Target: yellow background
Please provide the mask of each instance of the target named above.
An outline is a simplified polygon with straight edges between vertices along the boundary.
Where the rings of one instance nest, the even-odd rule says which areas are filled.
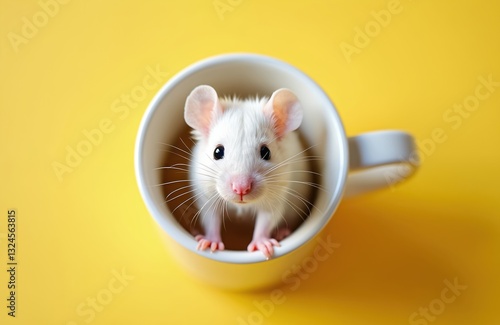
[[[494,1],[434,1],[424,0],[378,1],[288,1],[220,0],[226,11],[218,14],[213,0],[187,1],[94,1],[73,0],[61,5],[51,0],[31,1],[2,0],[0,7],[0,271],[0,319],[2,324],[251,324],[290,324],[411,324],[410,315],[431,305],[440,312],[430,322],[419,316],[417,324],[500,324],[498,297],[500,293],[500,170],[500,91],[498,85],[479,93],[489,98],[474,101],[481,77],[500,82],[500,5]],[[343,202],[326,231],[341,246],[293,291],[286,288],[280,304],[266,305],[271,293],[229,293],[200,284],[184,273],[164,247],[157,226],[148,215],[136,185],[133,162],[134,143],[140,120],[151,99],[164,82],[188,65],[206,57],[229,52],[253,52],[273,56],[297,66],[318,82],[336,103],[349,135],[384,128],[404,129],[415,135],[422,147],[422,168],[406,184]],[[7,317],[7,210],[16,209],[18,223],[17,318]],[[53,168],[55,162],[66,164],[68,146],[76,151],[77,145],[88,154],[59,179]],[[104,121],[111,121],[111,130],[90,147],[83,148],[84,132],[94,130]],[[466,287],[449,303],[441,302],[446,280]],[[159,82],[140,92],[149,68],[163,71]],[[112,110],[113,104],[136,91],[127,115]],[[446,111],[465,102],[475,110],[465,117]],[[380,24],[375,17],[392,6],[398,9]],[[360,45],[354,53],[343,54],[342,47]],[[106,302],[90,313],[92,299]],[[431,140],[435,128],[445,136]],[[123,283],[118,282],[117,272],[127,275]],[[359,36],[366,27],[370,36]]]

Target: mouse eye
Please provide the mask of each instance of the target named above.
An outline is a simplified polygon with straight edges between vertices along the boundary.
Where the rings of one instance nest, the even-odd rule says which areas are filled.
[[[218,160],[223,158],[224,156],[224,146],[220,145],[216,147],[213,154],[215,160]]]
[[[271,152],[269,148],[265,145],[262,145],[262,146],[260,150],[260,155],[263,160],[270,160],[271,158]]]

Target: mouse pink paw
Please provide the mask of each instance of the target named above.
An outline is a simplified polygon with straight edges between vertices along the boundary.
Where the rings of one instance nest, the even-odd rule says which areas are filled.
[[[202,235],[198,235],[194,237],[196,238],[194,239],[198,241],[197,248],[196,246],[197,250],[204,250],[208,248],[210,248],[211,252],[213,252],[219,250],[224,250],[224,245],[221,239],[209,239]]]
[[[284,228],[278,228],[276,231],[275,237],[274,235],[273,237],[278,241],[280,241],[287,237],[291,234],[291,230],[288,228],[286,227],[282,227]]]
[[[248,245],[247,249],[250,253],[251,252],[258,250],[262,252],[266,258],[266,259],[270,259],[272,256],[274,252],[274,246],[279,247],[280,245],[278,241],[276,239],[272,238],[261,238],[259,239],[255,239]]]

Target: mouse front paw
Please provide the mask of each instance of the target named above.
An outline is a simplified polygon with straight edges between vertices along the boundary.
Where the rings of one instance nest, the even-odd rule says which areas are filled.
[[[221,239],[219,238],[206,238],[206,237],[202,235],[198,235],[194,237],[196,238],[194,239],[198,241],[197,248],[196,246],[197,250],[202,250],[202,251],[208,248],[210,248],[211,252],[214,252],[218,250],[224,250],[224,245]]]
[[[250,253],[251,252],[258,250],[262,252],[266,258],[266,259],[270,259],[274,253],[274,246],[279,247],[280,245],[278,241],[276,239],[272,238],[268,238],[264,237],[264,238],[255,239],[248,245],[247,249]]]

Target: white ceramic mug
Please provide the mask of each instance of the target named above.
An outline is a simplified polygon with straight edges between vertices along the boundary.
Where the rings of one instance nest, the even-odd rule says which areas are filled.
[[[183,70],[166,83],[150,103],[140,125],[135,148],[135,169],[140,192],[149,212],[159,225],[171,251],[188,271],[204,282],[230,289],[255,289],[286,282],[292,268],[309,258],[319,259],[333,253],[332,238],[322,238],[320,232],[329,221],[343,196],[357,194],[391,185],[408,177],[419,163],[412,136],[400,131],[380,131],[367,133],[353,137],[347,137],[337,111],[326,93],[308,76],[293,66],[274,58],[251,54],[228,54],[205,59]],[[318,183],[323,189],[318,191],[313,203],[315,208],[299,228],[281,242],[281,247],[276,247],[274,257],[267,261],[261,252],[235,251],[228,250],[213,252],[196,250],[196,240],[176,219],[165,202],[165,194],[158,185],[162,182],[158,168],[164,164],[165,152],[161,147],[161,143],[173,144],[179,139],[179,135],[186,127],[183,117],[185,99],[195,87],[203,84],[212,85],[220,95],[237,94],[241,96],[269,95],[278,88],[289,88],[297,95],[304,109],[304,117],[300,131],[307,143],[314,146],[310,155],[324,157],[318,163],[317,170],[321,175]]]

